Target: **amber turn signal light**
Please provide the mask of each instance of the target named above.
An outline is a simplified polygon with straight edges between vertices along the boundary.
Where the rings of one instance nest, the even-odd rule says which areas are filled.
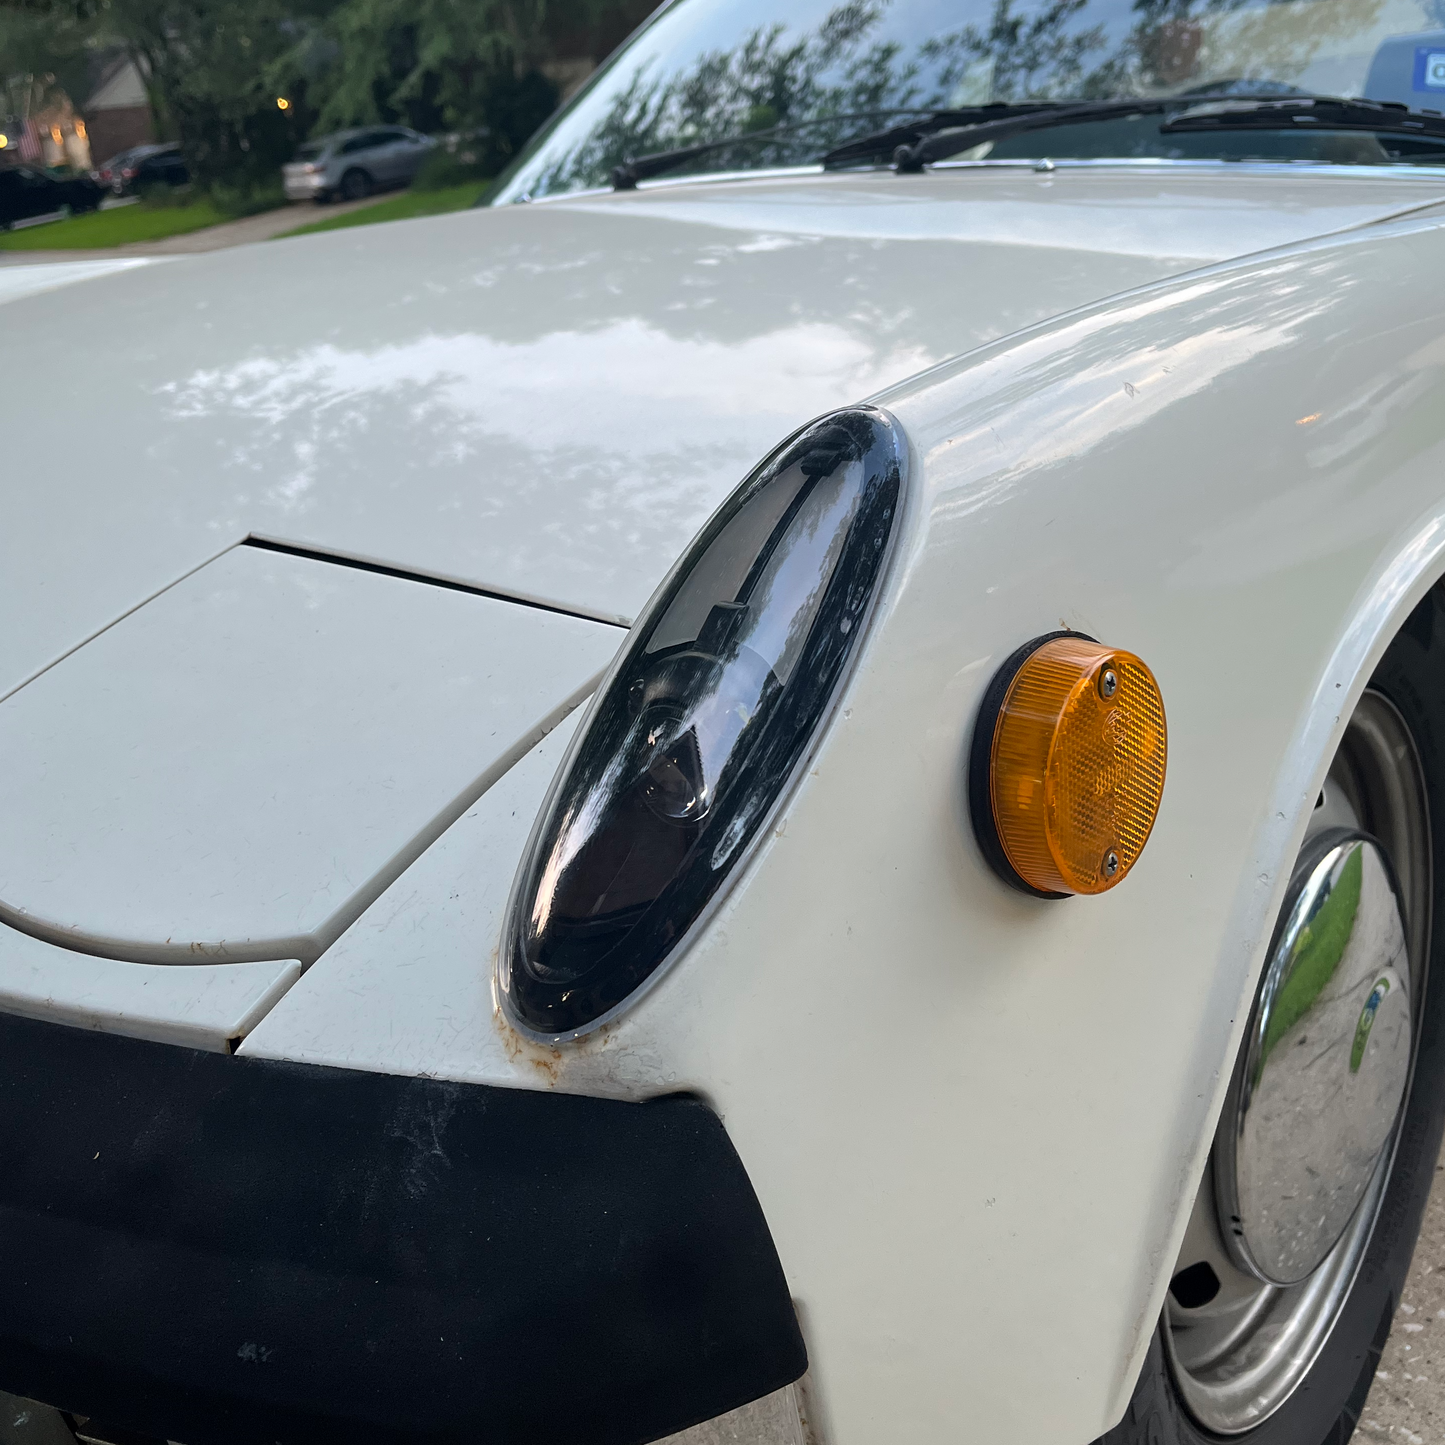
[[[1167,748],[1165,714],[1158,686],[1149,668],[1134,654],[1102,646],[1083,634],[1064,632],[1037,638],[1012,655],[991,683],[981,709],[971,751],[969,777],[970,808],[976,834],[988,860],[1004,880],[1032,895],[1049,898],[1101,893],[1117,885],[1133,867],[1151,833],[1163,792]]]

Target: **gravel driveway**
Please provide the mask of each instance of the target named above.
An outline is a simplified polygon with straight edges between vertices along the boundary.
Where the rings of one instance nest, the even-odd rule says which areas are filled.
[[[1437,1163],[1435,1182],[1400,1305],[1355,1437],[1356,1441],[1389,1441],[1404,1445],[1436,1445],[1445,1442],[1445,1163]]]

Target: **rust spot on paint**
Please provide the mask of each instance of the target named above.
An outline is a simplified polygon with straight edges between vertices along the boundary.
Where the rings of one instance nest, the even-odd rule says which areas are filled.
[[[560,1047],[540,1044],[519,1033],[506,1018],[499,1005],[493,1008],[492,1022],[510,1061],[516,1064],[530,1066],[544,1077],[550,1087],[558,1082],[565,1057]]]
[[[614,1030],[612,1025],[606,1025],[576,1040],[559,1045],[540,1043],[521,1034],[509,1023],[500,1006],[493,1009],[492,1023],[510,1062],[535,1070],[551,1088],[559,1084],[569,1064],[579,1059],[592,1057],[606,1049],[612,1041]]]
[[[526,1060],[531,1066],[544,1076],[550,1085],[555,1085],[558,1081],[558,1074],[562,1060],[560,1051],[553,1049],[549,1054],[534,1054]]]
[[[492,1024],[510,1062],[532,1068],[552,1087],[559,1084],[571,1063],[598,1055],[612,1045],[616,1032],[616,1024],[607,1023],[577,1039],[560,1045],[540,1043],[520,1033],[509,1021],[494,993]],[[492,977],[496,976],[497,950],[495,946],[491,953]]]

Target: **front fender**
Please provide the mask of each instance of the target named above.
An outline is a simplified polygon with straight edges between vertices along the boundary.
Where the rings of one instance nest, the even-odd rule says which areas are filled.
[[[1435,281],[1445,263],[1445,227],[1436,221],[1390,227],[1202,273],[1059,320],[883,394],[914,445],[914,492],[906,544],[877,630],[832,732],[781,824],[707,937],[619,1031],[613,1048],[657,1050],[669,1073],[715,1099],[756,1183],[795,1292],[806,1304],[814,1373],[839,1444],[971,1437],[1062,1445],[1093,1439],[1121,1415],[1163,1299],[1291,859],[1346,718],[1395,629],[1445,566],[1445,301]],[[1106,896],[1047,904],[1013,894],[987,871],[966,823],[961,772],[977,703],[995,668],[1020,641],[1065,625],[1142,654],[1159,677],[1171,724],[1169,780],[1154,837],[1130,879]]]

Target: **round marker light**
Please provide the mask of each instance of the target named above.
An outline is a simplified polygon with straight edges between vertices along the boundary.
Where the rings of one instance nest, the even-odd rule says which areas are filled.
[[[1123,881],[1144,848],[1157,815],[1164,784],[1167,748],[1165,714],[1157,683],[1148,667],[1135,655],[1103,646],[1079,633],[1054,633],[1033,641],[1013,654],[989,686],[976,728],[970,763],[970,807],[976,833],[987,859],[1007,882],[1035,896],[1053,898],[1104,892]]]

